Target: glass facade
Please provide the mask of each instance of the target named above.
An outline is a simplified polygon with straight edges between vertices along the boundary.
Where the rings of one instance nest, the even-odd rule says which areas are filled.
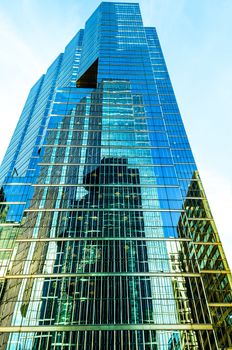
[[[155,28],[144,28],[138,4],[103,2],[88,20],[84,30],[80,30],[32,89],[29,95],[1,167],[0,190],[0,348],[6,350],[87,350],[91,349],[134,350],[215,350],[232,348],[232,279],[215,224],[212,217],[182,121]]]

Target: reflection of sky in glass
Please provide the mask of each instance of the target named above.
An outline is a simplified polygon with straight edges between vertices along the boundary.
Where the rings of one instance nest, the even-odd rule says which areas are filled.
[[[211,294],[207,288],[203,289],[198,268],[206,269],[206,264],[199,267],[196,261],[194,241],[202,224],[191,217],[195,209],[202,220],[203,211],[197,208],[202,205],[200,189],[194,203],[189,189],[197,180],[194,176],[196,167],[183,125],[156,32],[154,28],[144,28],[137,5],[103,3],[87,22],[84,37],[82,31],[74,37],[63,54],[59,55],[46,74],[32,89],[9,150],[4,167],[4,200],[1,218],[7,222],[20,222],[24,213],[20,239],[32,239],[31,243],[20,241],[14,251],[11,263],[8,255],[4,261],[5,267],[24,275],[32,275],[36,278],[25,279],[13,288],[15,306],[12,315],[7,315],[6,320],[12,325],[72,325],[91,324],[93,315],[101,315],[94,319],[94,325],[130,323],[131,330],[136,323],[143,324],[136,335],[138,343],[147,334],[142,327],[150,324],[152,329],[150,343],[156,343],[162,350],[181,340],[183,350],[187,341],[179,330],[183,324],[200,323],[205,331],[209,322],[209,313],[205,297]],[[22,334],[9,337],[8,350],[13,349],[16,341],[28,350],[36,347],[59,346],[61,339],[61,333],[52,334],[50,340],[39,332]],[[88,85],[99,83],[96,88],[74,88],[74,82],[77,77],[81,87],[89,84],[86,69],[98,69],[97,81]],[[166,333],[153,327],[158,324],[168,325]],[[197,329],[193,328],[191,343],[197,341]],[[88,333],[84,342],[89,345],[92,339]],[[55,273],[63,275],[55,280],[50,278]],[[113,302],[123,305],[118,311]],[[216,256],[209,267],[215,268]],[[208,216],[203,219],[210,221],[210,214],[206,210]],[[77,342],[75,333],[72,341]],[[219,268],[226,268],[223,262]],[[49,273],[48,279],[42,276]]]

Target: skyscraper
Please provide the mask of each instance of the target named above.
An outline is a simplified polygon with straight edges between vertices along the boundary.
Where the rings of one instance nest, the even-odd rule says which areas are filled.
[[[1,167],[0,186],[0,264],[0,348],[8,350],[57,350],[122,349],[143,350],[202,349],[211,350],[232,348],[232,279],[186,135],[155,28],[144,28],[138,4],[103,2],[88,20],[84,30],[80,30],[36,84],[32,87]]]

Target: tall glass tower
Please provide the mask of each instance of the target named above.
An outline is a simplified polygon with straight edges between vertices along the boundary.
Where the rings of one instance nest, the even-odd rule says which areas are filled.
[[[232,281],[230,272],[193,157],[176,101],[155,28],[144,28],[138,4],[103,2],[86,22],[85,30],[81,29],[31,90],[1,167],[0,190],[0,350],[200,350],[232,349]]]

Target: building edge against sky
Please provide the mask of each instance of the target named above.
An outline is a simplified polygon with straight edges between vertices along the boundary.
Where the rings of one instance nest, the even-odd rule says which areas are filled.
[[[155,29],[143,26],[138,4],[103,2],[86,23],[85,31],[81,29],[31,90],[1,167],[0,218],[1,245],[0,250],[1,272],[0,341],[2,349],[86,349],[113,349],[214,349],[231,348],[232,317],[231,312],[231,276],[186,135]]]

